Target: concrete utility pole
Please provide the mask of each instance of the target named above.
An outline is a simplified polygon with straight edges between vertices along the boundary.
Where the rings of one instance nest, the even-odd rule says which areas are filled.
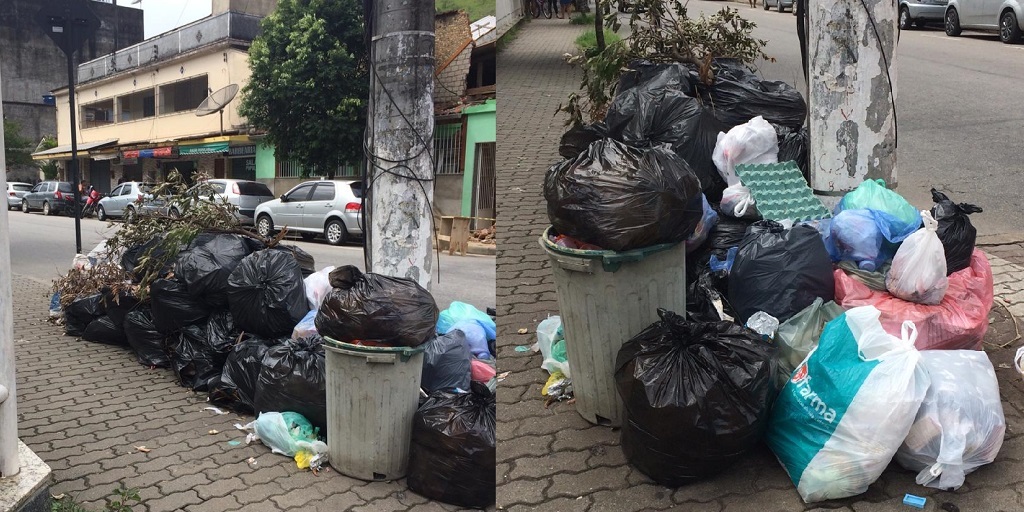
[[[368,173],[370,188],[368,219],[370,237],[367,241],[370,257],[369,270],[381,274],[414,279],[429,291],[432,279],[432,225],[433,169],[432,164],[434,117],[433,104],[433,85],[435,61],[434,2],[372,2],[372,36],[370,44],[370,105],[368,120],[371,124],[368,146],[376,162],[371,162]]]
[[[897,3],[890,0],[837,0],[826,2],[809,2],[808,10],[809,22],[808,52],[809,66],[809,102],[810,164],[811,186],[826,206],[833,207],[842,196],[866,179],[884,179],[891,188],[896,186],[896,120],[894,106],[896,91],[896,73],[895,50],[897,38]]]
[[[9,214],[7,208],[0,208],[0,477],[9,477],[17,474],[20,469],[18,449],[16,393],[15,354],[13,332],[13,313],[10,250]],[[0,173],[0,190],[6,190],[6,173]],[[4,152],[0,151],[0,169],[6,169],[6,161]],[[0,148],[5,149],[6,145],[2,133],[0,133]]]

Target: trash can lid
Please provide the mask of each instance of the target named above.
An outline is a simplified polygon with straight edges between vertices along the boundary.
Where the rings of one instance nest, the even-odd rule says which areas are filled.
[[[641,261],[652,254],[676,247],[680,243],[671,243],[661,244],[620,252],[609,250],[589,250],[573,249],[559,246],[552,242],[549,235],[556,232],[552,226],[548,226],[540,237],[540,242],[544,248],[554,252],[581,258],[602,260],[604,270],[608,272],[616,272],[622,263]]]
[[[405,359],[424,351],[426,347],[426,343],[416,347],[396,346],[398,347],[384,347],[360,345],[342,342],[323,335],[324,344],[333,347],[358,352],[370,354],[380,354],[387,353],[400,355]]]

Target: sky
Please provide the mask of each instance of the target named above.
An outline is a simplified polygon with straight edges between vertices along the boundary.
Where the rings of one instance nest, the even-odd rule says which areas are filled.
[[[118,4],[137,8],[141,7],[144,12],[144,38],[149,38],[172,29],[209,15],[211,11],[211,0],[141,0],[139,4],[131,5],[135,0],[118,0]]]

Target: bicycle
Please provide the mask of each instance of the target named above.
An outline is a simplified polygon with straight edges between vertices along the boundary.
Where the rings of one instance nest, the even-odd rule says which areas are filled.
[[[553,11],[551,8],[551,4],[549,0],[532,0],[531,7],[532,13],[534,18],[539,18],[543,14],[546,19],[551,19],[553,15]]]

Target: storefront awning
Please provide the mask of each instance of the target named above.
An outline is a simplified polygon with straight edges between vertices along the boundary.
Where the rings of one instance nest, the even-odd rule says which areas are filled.
[[[36,152],[31,155],[34,160],[68,159],[71,155],[71,145],[58,146],[44,151]],[[107,140],[92,142],[85,142],[77,144],[77,149],[79,152],[79,157],[88,157],[86,152],[90,150],[104,148],[116,144],[119,139],[109,139]]]
[[[217,142],[194,145],[183,145],[179,146],[179,156],[214,154],[226,154],[229,150],[229,143],[225,141],[223,142]]]

